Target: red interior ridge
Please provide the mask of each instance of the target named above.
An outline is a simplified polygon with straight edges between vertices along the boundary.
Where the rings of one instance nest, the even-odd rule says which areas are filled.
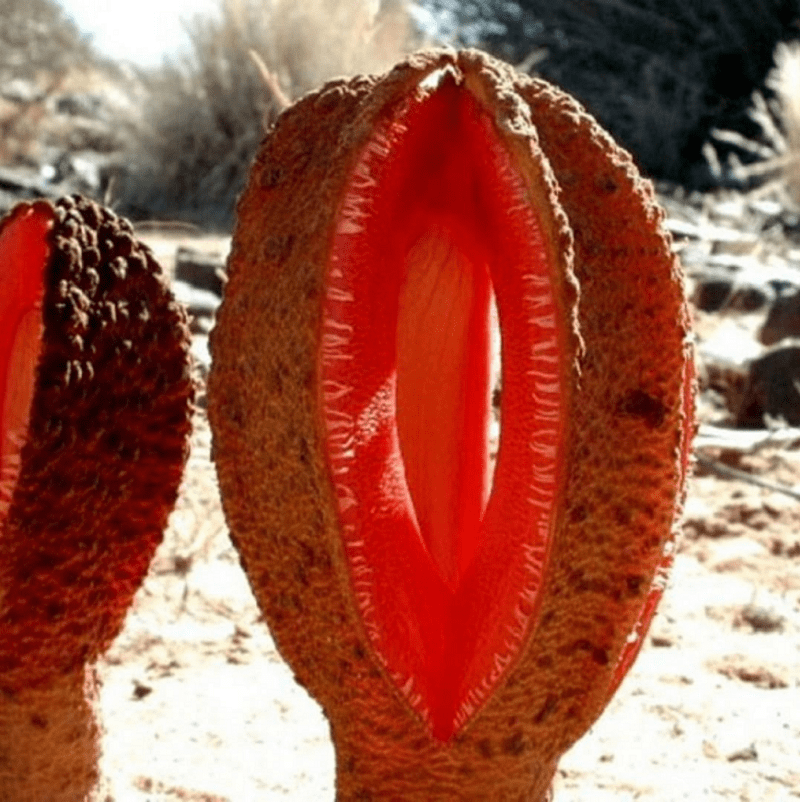
[[[559,482],[563,416],[561,331],[541,229],[523,182],[490,117],[466,89],[450,78],[378,127],[356,162],[337,220],[328,275],[321,336],[320,372],[329,469],[336,495],[353,591],[368,637],[397,687],[439,740],[448,741],[482,705],[516,657],[532,627],[551,539],[554,499]],[[489,309],[495,296],[502,338],[502,433],[490,494],[488,436],[490,377]]]
[[[43,275],[50,253],[47,234],[52,226],[52,216],[46,208],[23,207],[0,231],[0,525],[7,513],[20,468],[20,456],[28,425],[35,384],[35,373],[43,335],[42,305],[43,293]]]

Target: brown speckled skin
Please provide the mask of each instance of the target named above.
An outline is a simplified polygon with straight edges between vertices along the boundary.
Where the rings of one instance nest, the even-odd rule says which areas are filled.
[[[263,144],[239,206],[226,295],[212,339],[213,366],[209,389],[209,412],[225,513],[255,594],[286,660],[329,717],[337,758],[338,800],[545,800],[559,756],[584,733],[606,705],[614,667],[651,587],[682,498],[682,455],[690,416],[685,398],[688,320],[679,268],[671,256],[650,185],[639,177],[631,161],[576,103],[547,84],[517,75],[508,67],[477,52],[432,51],[414,55],[385,76],[332,82],[286,111]],[[557,532],[542,594],[541,612],[517,660],[483,709],[446,746],[434,741],[380,668],[364,635],[352,596],[338,528],[335,499],[326,468],[316,370],[324,271],[338,202],[354,159],[378,120],[428,73],[449,63],[463,76],[467,87],[496,115],[498,131],[519,165],[546,187],[551,165],[575,243],[574,271],[580,285],[579,327],[586,351],[573,339],[581,376],[571,398],[568,457],[560,499]],[[563,231],[556,235],[569,271],[570,240]],[[549,212],[555,224],[565,219],[560,208]]]
[[[30,797],[25,796],[13,757],[29,726],[46,743],[44,731],[56,726],[69,709],[76,716],[73,734],[96,742],[97,727],[83,718],[91,706],[76,704],[85,681],[85,666],[95,660],[121,629],[129,603],[144,577],[175,500],[187,454],[194,392],[188,352],[189,336],[185,312],[173,300],[160,269],[147,248],[136,241],[129,223],[90,201],[75,196],[48,207],[55,221],[50,236],[52,251],[45,273],[44,330],[27,442],[22,451],[21,471],[6,520],[0,524],[0,800],[81,800],[76,788],[62,796],[28,778]],[[19,711],[51,694],[52,714],[27,719]],[[64,771],[71,771],[69,756],[52,753],[50,759]],[[73,743],[64,750],[96,749],[89,743],[80,747]]]
[[[10,802],[108,802],[98,771],[101,725],[95,714],[99,687],[93,669],[88,669],[62,675],[43,685],[26,689],[12,696],[0,696],[0,801]]]

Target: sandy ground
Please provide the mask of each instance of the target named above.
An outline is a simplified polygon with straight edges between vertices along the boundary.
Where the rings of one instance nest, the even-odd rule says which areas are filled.
[[[765,802],[800,799],[800,503],[792,496],[698,467],[690,486],[681,543],[668,590],[639,659],[600,721],[561,761],[556,783],[555,802],[718,800]],[[228,537],[209,454],[210,434],[202,412],[197,417],[191,456],[181,496],[163,543],[119,637],[102,662],[101,714],[106,728],[102,768],[115,802],[333,800],[334,760],[327,725],[319,708],[296,683],[275,649]],[[764,446],[744,457],[726,450],[709,451],[710,456],[754,476],[800,490],[800,435],[788,444]]]

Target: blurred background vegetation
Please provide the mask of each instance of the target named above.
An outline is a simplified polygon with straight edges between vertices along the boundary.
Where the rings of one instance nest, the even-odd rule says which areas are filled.
[[[752,184],[770,174],[769,164],[787,165],[800,123],[788,113],[800,86],[775,75],[776,53],[786,62],[796,52],[783,46],[800,38],[800,0],[379,0],[219,0],[218,12],[188,21],[189,51],[150,70],[115,64],[100,57],[54,0],[0,0],[0,165],[21,165],[38,171],[39,187],[80,178],[83,190],[102,195],[121,212],[133,217],[182,220],[223,229],[231,224],[233,209],[257,145],[284,106],[332,76],[385,69],[406,52],[427,43],[481,47],[530,73],[552,80],[576,96],[635,157],[652,178],[691,188]],[[763,161],[767,168],[747,169]]]

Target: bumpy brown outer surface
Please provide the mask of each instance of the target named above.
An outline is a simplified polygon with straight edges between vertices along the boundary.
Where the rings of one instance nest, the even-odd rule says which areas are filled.
[[[21,470],[8,515],[0,531],[0,800],[29,799],[12,783],[19,740],[32,725],[42,746],[39,762],[50,761],[55,770],[28,777],[31,800],[81,800],[74,787],[71,794],[56,796],[45,779],[70,770],[76,750],[96,749],[96,725],[90,721],[90,704],[78,705],[85,669],[118,634],[131,600],[145,574],[175,500],[187,452],[193,392],[185,312],[172,299],[160,269],[147,248],[135,241],[130,223],[87,200],[68,197],[51,209],[55,223],[50,235],[52,254],[45,272],[44,332],[27,441],[21,456]],[[55,731],[65,732],[63,720],[70,705],[74,719],[71,734],[89,739],[81,748],[73,740],[63,744],[64,754],[57,754]],[[29,704],[42,708],[24,718]],[[51,713],[43,701],[51,698]]]
[[[238,211],[226,296],[212,340],[214,362],[209,389],[209,412],[215,436],[214,448],[226,515],[254,591],[281,649],[300,680],[322,704],[330,721],[337,755],[337,793],[340,800],[544,800],[560,754],[587,730],[605,706],[614,666],[636,621],[672,532],[682,474],[679,451],[687,425],[683,390],[688,324],[680,275],[664,235],[650,185],[640,179],[630,160],[577,104],[545,83],[525,78],[478,52],[417,54],[385,76],[334,82],[288,109],[263,144]],[[567,471],[556,535],[539,617],[518,659],[487,704],[448,746],[435,743],[374,660],[353,602],[339,534],[335,499],[326,470],[316,372],[324,273],[337,206],[354,159],[375,126],[427,74],[448,63],[465,76],[466,85],[496,116],[499,131],[522,168],[555,175],[575,241],[575,272],[580,283],[579,323],[586,350],[575,349],[582,376],[571,408]],[[548,158],[537,156],[537,140]]]
[[[3,729],[0,739],[0,801],[7,802],[82,802],[90,799],[104,802],[101,789],[98,785],[98,768],[100,725],[94,714],[97,692],[93,670],[68,673],[44,686],[24,690],[13,696],[0,700],[0,719]]]

